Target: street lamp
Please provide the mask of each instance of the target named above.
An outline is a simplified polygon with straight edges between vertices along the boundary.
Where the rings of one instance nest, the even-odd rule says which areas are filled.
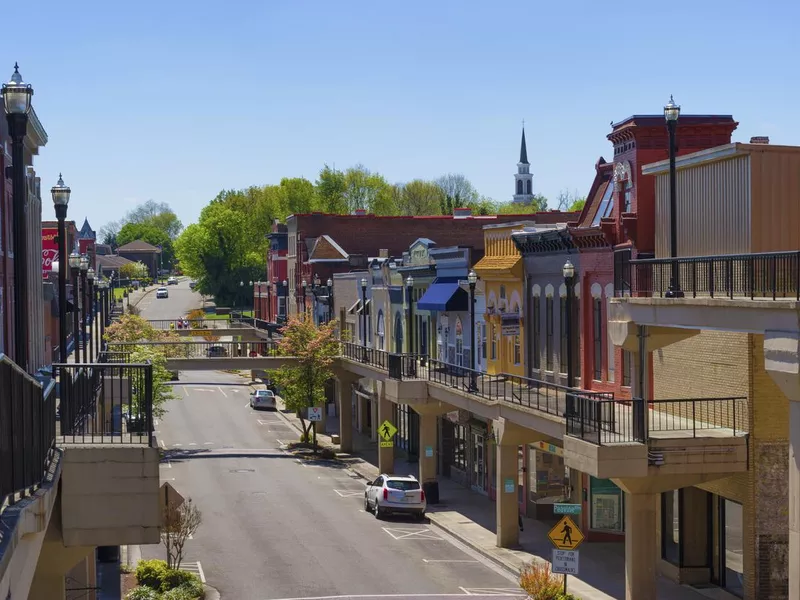
[[[573,311],[574,285],[575,269],[571,262],[567,260],[562,269],[566,289],[565,332],[566,332],[567,386],[570,390],[567,394],[566,399],[566,408],[567,416],[574,415],[574,399],[571,390],[574,386],[573,351],[572,319]]]
[[[79,276],[81,260],[80,255],[74,252],[69,255],[68,263],[71,271],[73,291],[72,295],[73,305],[72,309],[73,319],[73,347],[75,354],[75,362],[80,362],[79,353],[79,342],[80,318],[79,313],[80,299]]]
[[[80,317],[82,346],[83,352],[83,362],[88,364],[87,355],[87,343],[86,332],[87,310],[87,292],[88,288],[87,279],[87,274],[89,266],[88,256],[81,254],[80,261],[81,285],[81,305],[82,309]]]
[[[333,301],[334,297],[333,296],[333,282],[332,278],[328,278],[327,283],[326,281],[327,286],[328,298],[328,323],[333,319],[333,310],[334,306]]]
[[[28,369],[27,347],[28,343],[28,317],[27,294],[28,282],[27,259],[27,220],[25,216],[25,208],[27,204],[26,178],[24,160],[24,140],[27,131],[28,115],[31,109],[32,87],[24,82],[15,63],[14,72],[9,82],[2,85],[2,94],[9,132],[12,142],[12,169],[13,225],[14,283],[15,361],[26,373]]]
[[[362,335],[363,357],[363,362],[367,362],[366,335],[367,337],[366,329],[367,325],[366,318],[366,295],[367,281],[365,277],[360,280],[362,295],[362,306],[361,310],[362,320]]]
[[[305,314],[306,310],[306,304],[307,282],[304,278],[301,283],[302,289],[302,303],[303,311]]]
[[[86,275],[88,283],[87,295],[88,301],[87,306],[88,326],[89,348],[89,358],[90,362],[95,360],[94,351],[94,319],[95,321],[94,310],[95,306],[94,299],[94,285],[95,273],[94,269],[90,267],[87,271]]]
[[[407,326],[408,334],[408,350],[410,354],[414,353],[413,323],[413,314],[412,291],[414,283],[413,277],[410,274],[405,281],[407,291],[408,305],[408,322]]]
[[[102,352],[103,348],[103,342],[106,314],[106,294],[108,283],[106,279],[99,279],[96,284],[97,293],[96,293],[99,310],[98,347],[98,353]]]
[[[282,316],[285,318],[288,311],[288,282],[285,278],[282,282],[283,289],[284,305],[284,313]],[[277,323],[277,317],[276,320]],[[280,316],[282,315],[277,315]]]
[[[58,248],[59,268],[58,279],[59,301],[59,359],[61,363],[67,363],[67,347],[66,294],[67,266],[65,259],[67,254],[66,249],[67,244],[65,222],[71,191],[69,187],[65,185],[60,173],[58,182],[51,190],[52,198],[58,223]]]
[[[472,348],[471,374],[469,391],[473,392],[477,392],[477,346],[475,332],[475,291],[478,275],[471,269],[467,277],[470,291],[469,295],[470,311],[470,341]]]
[[[680,106],[675,104],[671,94],[669,102],[664,108],[664,113],[669,135],[669,171],[670,193],[670,253],[672,259],[670,284],[665,296],[669,298],[680,298],[684,297],[680,284],[679,265],[677,258],[677,211],[676,188],[676,128],[680,113]]]

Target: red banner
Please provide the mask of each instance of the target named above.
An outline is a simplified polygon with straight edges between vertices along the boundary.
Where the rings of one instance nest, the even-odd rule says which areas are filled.
[[[43,278],[46,278],[52,269],[52,264],[54,261],[58,261],[58,245],[57,240],[58,230],[54,228],[52,229],[42,229],[42,272]]]

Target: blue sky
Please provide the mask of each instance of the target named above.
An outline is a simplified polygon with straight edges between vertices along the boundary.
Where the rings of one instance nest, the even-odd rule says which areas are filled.
[[[598,156],[613,157],[607,139],[610,123],[635,113],[659,112],[671,92],[686,114],[731,113],[740,123],[734,139],[745,142],[753,135],[769,135],[773,143],[800,144],[798,59],[800,3],[780,0],[758,5],[749,1],[597,2],[406,0],[402,2],[331,0],[141,0],[129,3],[88,0],[28,0],[5,7],[0,74],[6,80],[16,59],[26,80],[35,86],[34,104],[51,140],[35,162],[48,191],[61,171],[73,194],[68,216],[81,222],[86,215],[96,229],[148,198],[169,203],[187,225],[221,189],[278,182],[283,175],[314,178],[325,162],[344,168],[359,162],[395,181],[435,177],[448,172],[463,172],[482,193],[497,200],[511,200],[521,121],[525,119],[534,190],[553,199],[564,188],[586,194]],[[45,219],[53,215],[46,201]],[[9,24],[24,23],[16,32]]]

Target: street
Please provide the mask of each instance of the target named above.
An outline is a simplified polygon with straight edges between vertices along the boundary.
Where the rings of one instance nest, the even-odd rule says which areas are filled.
[[[143,318],[152,320],[167,319],[175,319],[185,316],[189,311],[202,306],[202,297],[189,288],[189,278],[181,278],[177,285],[162,285],[169,291],[169,298],[156,298],[156,288],[152,288],[136,305],[140,310]]]
[[[282,448],[285,442],[297,440],[297,432],[275,412],[256,412],[249,408],[249,380],[233,374],[210,371],[183,373],[174,385],[177,399],[167,405],[168,414],[156,424],[156,436],[166,455],[161,467],[162,481],[168,481],[185,497],[190,498],[203,513],[203,523],[186,547],[186,564],[221,592],[223,598],[247,600],[331,597],[381,597],[410,598],[441,595],[522,597],[513,578],[428,524],[397,517],[379,521],[363,510],[364,481],[337,463],[302,464]],[[175,318],[200,303],[186,282],[170,287],[169,299],[142,300],[144,318]],[[164,556],[161,546],[142,547],[144,558]]]

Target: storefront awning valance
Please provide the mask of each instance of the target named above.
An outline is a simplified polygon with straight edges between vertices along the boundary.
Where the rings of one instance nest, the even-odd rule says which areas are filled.
[[[460,287],[457,279],[451,279],[437,278],[429,287],[417,303],[417,309],[424,310],[442,312],[466,312],[469,308],[469,297],[467,292]]]

